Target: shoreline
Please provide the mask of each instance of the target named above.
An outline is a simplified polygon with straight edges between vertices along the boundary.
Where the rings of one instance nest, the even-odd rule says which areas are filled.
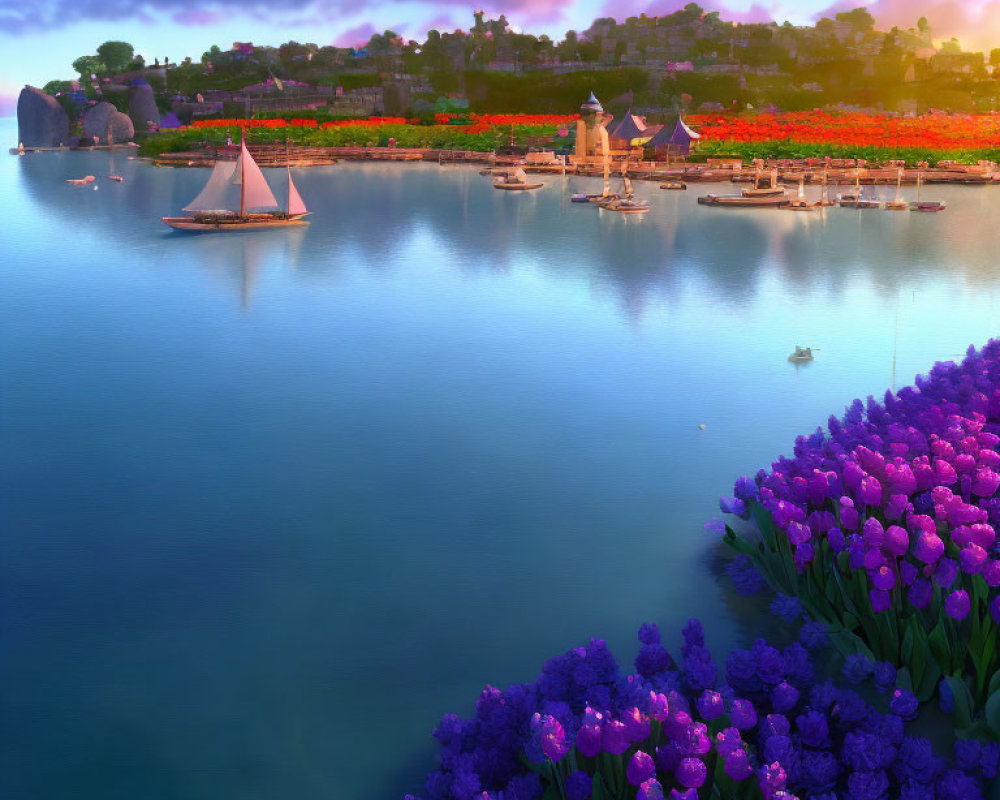
[[[919,179],[925,184],[1000,185],[1000,171],[994,172],[991,167],[955,164],[920,168],[877,165],[824,167],[815,163],[816,159],[769,159],[762,162],[761,172],[754,164],[680,162],[673,165],[656,161],[629,161],[628,174],[633,179],[645,181],[677,180],[694,183],[715,182],[750,183],[762,172],[777,171],[777,182],[789,185],[806,184],[811,185],[896,185],[898,173],[902,170],[901,185],[915,185]],[[599,177],[603,172],[603,166],[593,157],[575,164],[571,155],[569,163],[532,161],[525,155],[480,151],[364,146],[293,146],[257,144],[248,146],[261,167],[295,167],[328,166],[342,161],[419,162],[437,163],[442,166],[463,165],[498,167],[520,166],[527,173]],[[130,156],[132,160],[146,161],[157,167],[186,168],[211,168],[219,160],[235,160],[237,152],[215,149],[161,153],[156,156]],[[136,143],[84,147],[24,148],[24,155],[41,152],[138,150]],[[619,162],[612,166],[612,177],[621,173]],[[11,148],[9,152],[18,156],[19,149]]]

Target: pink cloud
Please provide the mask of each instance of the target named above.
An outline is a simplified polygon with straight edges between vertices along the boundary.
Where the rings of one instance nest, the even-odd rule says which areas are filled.
[[[334,47],[349,48],[359,48],[367,44],[372,35],[378,32],[370,23],[365,23],[342,32],[332,43]]]
[[[172,18],[175,23],[188,26],[204,26],[213,24],[220,19],[219,14],[213,12],[200,9],[187,9],[172,14]]]
[[[917,20],[922,16],[928,19],[934,40],[939,42],[953,37],[958,38],[964,49],[988,50],[998,45],[995,32],[1000,29],[1000,0],[974,0],[963,2],[952,0],[926,0],[916,3],[911,0],[876,0],[867,4],[868,10],[876,20],[877,30],[888,30],[895,25],[903,29],[916,27]],[[860,5],[850,0],[839,0],[828,8],[816,15],[817,19],[823,16],[832,17],[838,12],[850,10]]]
[[[606,1],[600,12],[600,16],[610,16],[621,22],[628,17],[644,13],[650,16],[666,16],[684,8],[691,0],[611,0]],[[749,24],[770,22],[782,18],[786,12],[781,4],[775,3],[769,4],[753,3],[748,9],[742,10],[728,8],[725,3],[714,0],[703,0],[698,3],[706,12],[718,11],[723,20]],[[844,0],[852,9],[861,0]]]
[[[15,116],[18,98],[18,95],[0,95],[0,117]]]

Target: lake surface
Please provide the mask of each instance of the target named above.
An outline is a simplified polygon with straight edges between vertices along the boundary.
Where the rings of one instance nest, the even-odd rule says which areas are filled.
[[[469,715],[482,686],[534,680],[545,659],[598,635],[629,665],[641,621],[657,621],[672,647],[686,618],[702,616],[711,646],[723,649],[754,637],[749,614],[717,577],[722,562],[704,525],[739,474],[753,474],[858,396],[879,395],[998,333],[1000,189],[926,186],[924,195],[949,202],[943,215],[831,209],[822,215],[699,207],[695,196],[723,185],[670,193],[637,183],[653,210],[641,220],[570,204],[569,195],[596,186],[590,179],[545,177],[545,189],[524,195],[498,192],[475,169],[416,164],[345,164],[299,171],[295,181],[314,213],[309,229],[201,236],[168,232],[159,217],[179,212],[208,178],[207,170],[160,169],[114,154],[121,185],[107,181],[109,154],[67,152],[0,158],[0,594],[0,795],[12,798],[235,800],[382,800],[420,791],[435,756],[430,731],[446,711]],[[818,348],[816,361],[797,368],[786,360],[796,343]],[[98,175],[97,190],[66,185],[64,179]]]

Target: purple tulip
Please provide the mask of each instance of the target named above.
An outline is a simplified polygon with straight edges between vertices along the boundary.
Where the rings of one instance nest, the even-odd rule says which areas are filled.
[[[935,534],[921,533],[917,539],[914,551],[916,558],[927,564],[932,564],[939,560],[943,554],[945,549],[944,542]]]
[[[602,733],[602,747],[604,751],[613,755],[621,755],[630,747],[630,742],[626,725],[620,721],[615,720],[605,723]]]
[[[626,771],[626,777],[629,783],[633,786],[639,786],[655,776],[656,770],[653,758],[642,750],[639,750],[634,753],[627,766]]]
[[[759,774],[758,781],[760,789],[766,800],[771,800],[777,792],[784,789],[787,779],[786,774],[780,763],[776,762],[769,765],[761,766]]]
[[[866,505],[871,506],[877,506],[881,505],[882,497],[882,487],[878,479],[872,476],[867,476],[862,479],[859,491],[860,500]]]
[[[877,589],[870,589],[869,595],[872,608],[875,613],[880,613],[888,610],[891,604],[891,596],[888,592]]]
[[[884,565],[868,574],[875,588],[885,592],[891,591],[895,584],[896,578],[892,570],[887,566]]]
[[[890,711],[905,720],[913,719],[916,715],[919,703],[918,699],[915,695],[908,691],[896,689],[890,701]]]
[[[956,579],[958,572],[958,563],[950,558],[944,557],[939,560],[935,567],[933,577],[933,582],[937,585],[943,588],[948,588]]]
[[[980,573],[984,565],[988,558],[988,554],[984,549],[973,543],[971,543],[961,550],[959,559],[962,571],[968,574],[973,575]]]
[[[965,618],[968,614],[970,610],[970,599],[968,593],[964,590],[957,590],[949,595],[945,601],[945,612],[952,618],[959,621]]]
[[[741,731],[753,729],[757,723],[757,716],[756,711],[753,705],[750,701],[741,699],[735,699],[732,704],[732,708],[730,712],[730,719],[733,725]]]
[[[725,706],[723,698],[720,693],[710,690],[705,690],[697,700],[697,705],[699,714],[705,721],[710,722],[714,720],[725,712]]]
[[[716,749],[721,756],[725,757],[730,753],[738,749],[742,749],[743,743],[738,729],[734,727],[728,727],[716,734],[715,739],[715,743]]]
[[[931,583],[923,578],[917,578],[910,587],[907,594],[909,602],[917,609],[924,609],[930,604],[933,594],[933,587]]]
[[[741,747],[729,752],[724,757],[724,772],[733,780],[739,782],[744,781],[753,774],[753,768],[750,763],[746,751]]]
[[[858,513],[851,498],[845,496],[840,498],[839,519],[840,527],[848,531],[853,531],[857,530],[859,520]]]
[[[664,797],[662,785],[655,778],[651,778],[640,786],[637,793],[636,800],[664,800]]]
[[[906,511],[909,501],[907,494],[892,494],[885,508],[885,514],[887,519],[894,521],[899,520]]]
[[[908,561],[904,561],[899,564],[900,577],[901,581],[904,586],[910,586],[917,577],[919,573],[916,567]]]
[[[890,525],[885,534],[884,546],[885,550],[894,556],[899,557],[904,556],[908,551],[910,544],[909,535],[905,529],[897,525]]]
[[[558,720],[549,715],[542,716],[540,742],[543,755],[554,762],[560,761],[569,749],[564,728]]]
[[[668,716],[670,711],[667,697],[661,693],[657,693],[650,691],[650,698],[649,714],[655,720],[662,723]]]
[[[789,684],[784,681],[772,689],[770,699],[775,710],[781,714],[789,712],[797,705],[799,698],[799,691]]]
[[[707,777],[707,768],[704,762],[696,758],[683,758],[674,773],[677,781],[686,788],[691,789],[696,789],[702,786]]]
[[[827,534],[827,540],[833,552],[838,553],[844,549],[845,545],[845,541],[843,533],[839,527],[832,527]]]

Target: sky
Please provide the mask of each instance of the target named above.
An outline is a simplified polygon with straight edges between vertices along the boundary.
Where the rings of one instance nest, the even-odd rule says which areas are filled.
[[[491,18],[503,12],[512,26],[537,35],[544,33],[559,41],[567,30],[585,30],[596,17],[611,16],[619,20],[640,13],[663,15],[683,6],[689,0],[495,0],[481,4],[476,0],[383,0],[379,2],[352,0],[158,0],[154,3],[111,0],[0,0],[0,116],[12,113],[18,92],[26,84],[41,86],[51,79],[73,79],[72,62],[79,56],[94,53],[98,45],[110,39],[128,41],[150,63],[155,58],[179,61],[188,55],[196,60],[215,43],[226,50],[236,40],[276,46],[290,40],[327,45],[352,46],[364,43],[373,32],[391,29],[407,38],[423,40],[428,29],[450,30],[470,28],[473,9],[480,8]],[[967,50],[1000,47],[1000,0],[878,0],[867,4],[882,31],[892,26],[913,27],[921,14],[929,18],[936,40],[956,36]],[[701,0],[702,8],[720,11],[723,18],[747,22],[771,21],[812,24],[817,18],[864,4],[855,0]]]

